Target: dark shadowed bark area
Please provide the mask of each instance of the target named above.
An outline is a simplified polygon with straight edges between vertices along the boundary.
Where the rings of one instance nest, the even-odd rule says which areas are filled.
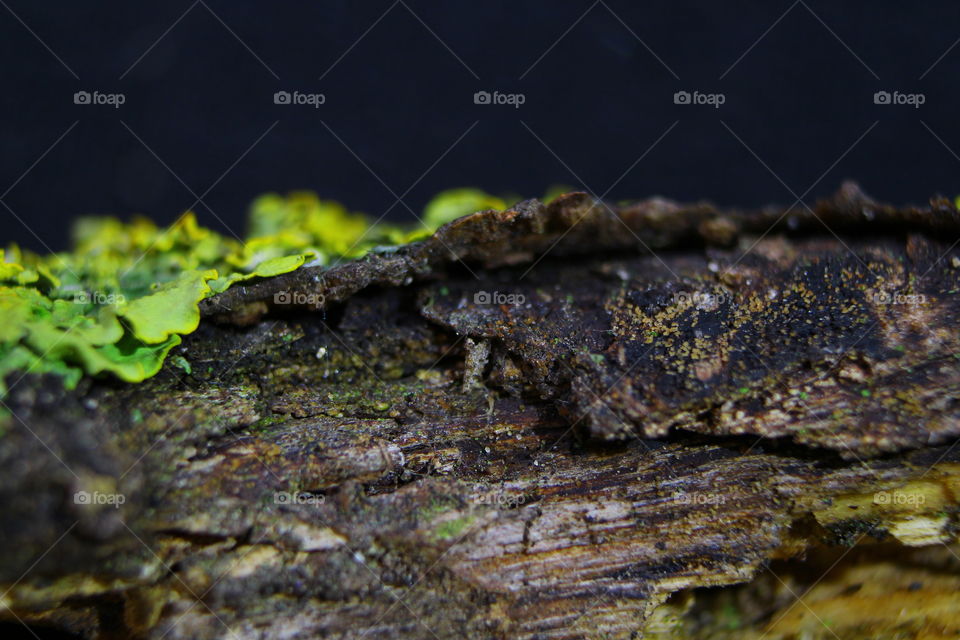
[[[160,375],[136,386],[91,379],[66,394],[57,379],[27,376],[12,389],[0,450],[3,619],[92,638],[491,638],[738,637],[948,638],[960,633],[960,561],[956,539],[960,485],[960,300],[960,216],[950,201],[902,209],[874,203],[849,184],[811,210],[736,212],[656,200],[610,209],[580,193],[462,218],[422,242],[324,269],[310,268],[235,288],[203,303],[204,323],[174,351]]]

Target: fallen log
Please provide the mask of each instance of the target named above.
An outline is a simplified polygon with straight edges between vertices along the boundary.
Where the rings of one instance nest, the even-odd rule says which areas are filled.
[[[798,637],[949,636],[960,631],[956,592],[960,436],[958,313],[960,219],[951,202],[935,199],[929,208],[896,208],[875,203],[850,185],[811,210],[739,212],[653,200],[614,209],[580,194],[462,218],[421,242],[331,267],[305,269],[232,288],[202,304],[207,320],[175,350],[160,375],[136,385],[89,379],[69,394],[50,376],[29,376],[11,388],[0,452],[3,619],[90,637],[195,638],[487,638],[722,637]],[[857,580],[911,572],[908,584],[889,579],[856,597],[874,604],[902,597],[906,613],[875,607],[859,618],[849,607],[851,577],[803,578],[816,560],[819,568],[848,567]]]

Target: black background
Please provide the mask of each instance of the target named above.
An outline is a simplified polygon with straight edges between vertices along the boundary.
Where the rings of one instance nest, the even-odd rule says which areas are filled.
[[[437,191],[462,185],[537,197],[555,183],[585,188],[613,200],[660,195],[682,200],[708,199],[723,205],[756,205],[822,197],[851,177],[876,198],[898,203],[923,202],[932,194],[960,194],[960,120],[957,115],[960,6],[955,2],[699,2],[556,1],[250,2],[214,0],[147,3],[5,0],[0,11],[3,147],[0,157],[0,197],[4,239],[36,249],[67,247],[68,220],[83,214],[148,215],[166,224],[193,205],[202,224],[242,234],[247,204],[260,192],[310,189],[371,215],[409,221]],[[74,105],[73,93],[80,90],[124,94],[122,107]],[[324,106],[275,105],[272,97],[277,90],[325,94]],[[522,107],[473,104],[477,90],[525,94]],[[673,104],[677,90],[724,94],[722,107]],[[922,107],[873,104],[877,90],[924,94]]]

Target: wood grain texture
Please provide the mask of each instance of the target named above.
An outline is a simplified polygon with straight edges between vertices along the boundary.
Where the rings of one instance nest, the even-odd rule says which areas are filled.
[[[92,380],[65,394],[54,379],[27,376],[6,399],[12,413],[0,442],[0,497],[7,513],[0,523],[0,584],[6,619],[55,626],[92,638],[528,638],[687,637],[705,596],[695,589],[761,582],[768,566],[836,549],[943,549],[956,538],[960,481],[957,438],[957,258],[951,244],[960,234],[953,205],[936,199],[930,209],[897,209],[873,203],[850,186],[810,212],[727,212],[654,200],[611,211],[579,195],[461,219],[420,244],[318,272],[308,269],[231,290],[205,304],[207,319],[175,352],[190,362],[191,374],[169,364],[160,375],[137,386]],[[322,294],[323,304],[300,309],[274,302],[284,290]],[[807,622],[793,612],[774,624],[783,638]],[[924,305],[890,304],[877,293],[926,296]],[[524,296],[521,303],[486,304],[480,292]],[[773,601],[754,627],[772,623]],[[76,502],[76,492],[115,498]],[[929,602],[957,603],[947,590]]]

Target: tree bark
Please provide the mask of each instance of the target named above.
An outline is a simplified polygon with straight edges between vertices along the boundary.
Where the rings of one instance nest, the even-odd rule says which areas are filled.
[[[960,234],[956,208],[939,199],[926,209],[898,209],[874,203],[851,186],[811,211],[727,212],[654,200],[614,210],[581,195],[462,218],[421,243],[323,270],[307,269],[230,290],[204,303],[205,323],[174,352],[160,375],[137,386],[91,379],[69,394],[50,376],[11,380],[6,430],[0,442],[3,618],[95,638],[515,638],[702,637],[723,633],[721,592],[697,590],[749,583],[737,604],[737,637],[791,637],[811,622],[769,577],[798,573],[796,560],[828,553],[871,573],[901,560],[923,576],[924,614],[871,613],[871,618],[834,614],[829,637],[926,636],[934,619],[943,636],[959,630],[955,577],[960,418],[956,288],[960,258],[951,244]],[[902,598],[906,608],[922,609],[915,589],[892,581],[875,599]],[[847,577],[824,581],[839,588],[806,608],[837,606]]]

